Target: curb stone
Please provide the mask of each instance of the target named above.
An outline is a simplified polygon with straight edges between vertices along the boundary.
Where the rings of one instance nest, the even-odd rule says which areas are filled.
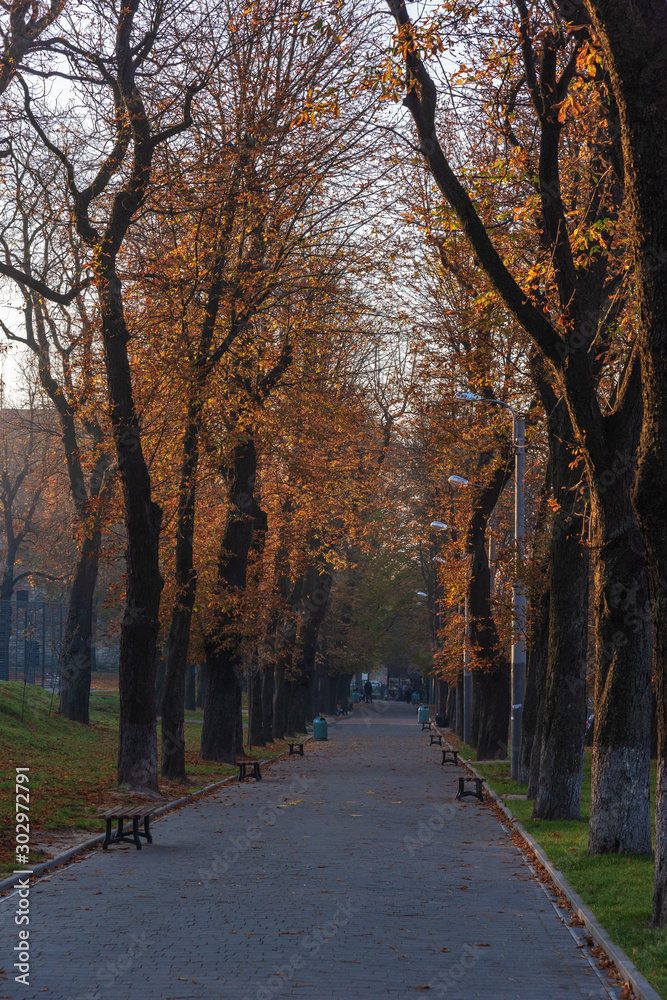
[[[563,893],[577,916],[584,924],[588,933],[614,964],[622,975],[625,982],[629,983],[638,1000],[663,1000],[660,996],[622,950],[612,942],[607,933],[581,898],[570,886],[561,872],[554,868],[542,848],[517,820],[494,790],[489,787],[487,779],[477,772],[469,761],[460,757],[461,764],[477,777],[482,778],[488,794],[523,840],[528,848],[535,854],[557,888]]]
[[[61,865],[80,853],[85,853],[104,841],[105,832],[72,847],[55,857],[36,865],[29,869],[31,878],[33,882],[46,872]],[[158,816],[180,807],[198,798],[227,784],[238,781],[233,775],[219,781],[206,786],[194,792],[165,804],[154,811],[154,815]],[[0,893],[10,891],[18,881],[25,877],[26,872],[17,872],[0,882]],[[264,767],[270,763],[290,754],[286,751],[260,762],[260,767]],[[314,738],[311,733],[303,741],[304,745]]]

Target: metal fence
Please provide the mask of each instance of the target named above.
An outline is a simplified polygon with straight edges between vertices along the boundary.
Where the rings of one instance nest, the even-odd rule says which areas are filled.
[[[26,681],[44,687],[53,684],[59,672],[59,661],[63,632],[63,606],[58,603],[22,601],[0,601],[0,680]]]

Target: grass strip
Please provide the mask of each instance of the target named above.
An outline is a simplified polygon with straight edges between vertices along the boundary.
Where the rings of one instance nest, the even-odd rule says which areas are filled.
[[[2,734],[3,768],[0,777],[0,875],[14,871],[15,767],[30,767],[30,818],[31,842],[38,845],[42,831],[78,831],[81,842],[104,828],[98,812],[133,800],[117,790],[116,774],[118,739],[119,696],[117,690],[92,690],[90,701],[90,726],[74,723],[57,713],[57,698],[51,711],[51,693],[37,686],[28,684],[23,705],[23,683],[3,682],[0,686],[0,730]],[[187,784],[160,780],[160,792],[168,800],[173,800],[236,773],[236,767],[199,759],[202,712],[187,712],[185,728]],[[285,739],[246,751],[249,758],[262,760],[278,755],[289,748]],[[35,850],[28,857],[35,865],[51,855]],[[160,727],[158,723],[158,748],[160,744]]]

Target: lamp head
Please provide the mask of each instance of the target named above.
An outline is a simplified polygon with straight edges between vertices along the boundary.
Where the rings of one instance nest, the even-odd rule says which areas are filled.
[[[448,482],[455,485],[467,486],[469,485],[469,481],[463,477],[458,475],[453,475],[449,477]]]

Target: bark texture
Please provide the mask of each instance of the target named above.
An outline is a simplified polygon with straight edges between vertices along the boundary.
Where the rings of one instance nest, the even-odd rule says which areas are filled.
[[[230,507],[218,558],[218,606],[214,618],[214,629],[205,636],[207,676],[201,743],[201,759],[232,763],[242,750],[241,701],[240,673],[242,669],[243,624],[238,605],[246,586],[248,563],[255,525],[261,523],[264,516],[255,498],[257,456],[254,439],[249,436],[241,438],[235,448],[231,469]]]
[[[667,8],[658,0],[646,0],[628,5],[617,0],[587,0],[586,6],[591,15],[609,66],[614,94],[620,115],[620,130],[628,198],[631,215],[635,271],[634,279],[640,315],[638,345],[641,360],[644,412],[636,480],[633,497],[645,548],[654,654],[658,736],[658,771],[656,793],[656,854],[653,919],[656,926],[667,923],[667,617],[664,612],[667,592],[667,539],[664,526],[667,521],[667,137]]]
[[[476,666],[473,675],[473,696],[477,760],[506,759],[510,704],[510,664],[502,650],[491,607],[491,584],[489,563],[486,548],[486,532],[490,516],[505,486],[512,476],[512,467],[508,447],[504,445],[492,471],[487,485],[480,490],[474,504],[466,538],[469,564],[467,598],[469,622],[469,640],[472,659]]]
[[[573,459],[573,430],[564,401],[552,399],[549,415],[550,468],[554,499],[559,506],[554,518],[550,546],[549,619],[547,666],[541,716],[539,776],[533,816],[549,820],[579,818],[586,710],[586,662],[588,638],[588,608],[589,568],[588,551],[583,542],[584,527],[583,508],[579,495],[580,474]]]
[[[548,586],[540,596],[535,608],[531,632],[531,640],[527,657],[527,683],[524,704],[521,761],[521,779],[528,784],[528,797],[533,800],[537,793],[542,740],[544,705],[544,692],[546,680],[548,653],[549,621],[549,608],[550,598]]]
[[[651,853],[650,809],[649,805],[650,753],[651,640],[644,555],[627,489],[617,489],[615,485],[601,493],[605,503],[595,502],[592,557],[595,582],[595,631],[597,664],[595,698],[595,724],[592,773],[592,795],[589,834],[589,853]]]
[[[163,777],[182,781],[186,780],[184,722],[184,705],[185,679],[193,608],[196,597],[197,575],[194,565],[194,543],[196,484],[196,476],[199,458],[199,437],[202,408],[201,399],[197,394],[190,402],[182,449],[175,559],[176,593],[166,645],[166,658],[161,710],[162,722],[162,739],[161,772]]]
[[[313,696],[316,654],[320,632],[326,614],[332,583],[332,573],[326,565],[319,561],[310,567],[305,576],[302,598],[302,611],[296,638],[292,667],[292,675],[296,690],[294,726],[297,732],[303,732],[312,712],[320,710],[320,706],[313,706]]]

